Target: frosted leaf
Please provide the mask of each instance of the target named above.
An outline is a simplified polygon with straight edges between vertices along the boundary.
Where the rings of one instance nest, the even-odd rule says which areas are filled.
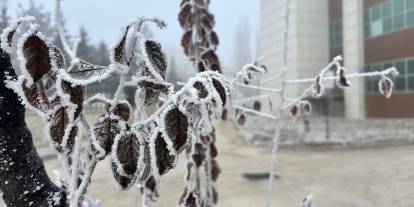
[[[145,185],[144,185],[147,191],[151,191],[149,192],[147,192],[148,199],[152,200],[150,201],[155,201],[157,200],[159,196],[158,189],[158,183],[154,176],[150,176],[145,182]]]
[[[337,72],[337,77],[338,75],[336,82],[338,87],[341,88],[345,88],[350,86],[350,84],[348,80],[345,75],[345,70],[342,68],[340,68]]]
[[[2,44],[2,48],[6,51],[10,52],[10,50],[13,46],[13,39],[15,33],[16,33],[18,26],[22,23],[19,21],[11,25],[5,29],[3,31],[1,36],[2,36],[1,40]]]
[[[187,30],[183,35],[181,41],[181,46],[183,47],[185,55],[189,56],[193,55],[193,44],[192,46],[193,31],[191,30]]]
[[[261,110],[261,105],[260,101],[255,101],[253,106],[254,110],[259,111]]]
[[[291,107],[290,111],[290,115],[294,118],[296,118],[299,114],[299,109],[298,105],[295,105]]]
[[[73,64],[69,67],[67,72],[62,70],[58,72],[62,75],[62,79],[76,85],[86,85],[106,79],[113,71],[113,69],[103,66],[95,65],[83,60],[79,60],[79,62]]]
[[[190,3],[186,3],[182,5],[181,10],[179,13],[178,18],[180,24],[182,28],[191,28],[192,24],[193,26],[192,17],[192,5]]]
[[[222,120],[225,121],[228,119],[228,110],[226,109],[224,110],[223,111],[221,117]]]
[[[310,195],[308,196],[303,199],[301,204],[300,207],[312,207],[313,205],[313,195]]]
[[[218,151],[216,146],[213,141],[211,144],[210,142],[210,150],[211,156],[212,158],[216,158],[218,155]]]
[[[6,51],[10,53],[13,46],[13,39],[20,25],[25,22],[32,23],[35,19],[34,17],[30,16],[26,16],[24,17],[18,18],[17,21],[16,21],[11,24],[6,28],[2,31],[1,36],[1,47]]]
[[[110,153],[112,149],[112,146],[116,136],[120,133],[123,128],[125,128],[125,123],[108,115],[100,117],[94,125],[91,133],[92,145],[91,149],[93,153],[97,159],[102,159]]]
[[[73,86],[69,83],[65,81],[62,81],[62,86],[63,92],[69,95],[70,97],[69,101],[77,106],[76,110],[74,114],[75,119],[79,116],[83,109],[83,104],[85,92],[85,88],[82,86]]]
[[[200,167],[204,162],[206,158],[206,150],[204,146],[200,143],[196,143],[195,145],[194,143],[194,151],[192,155],[192,158],[197,167]]]
[[[22,69],[28,72],[22,74],[28,74],[32,77],[25,77],[27,78],[32,78],[27,80],[32,80],[36,82],[42,78],[46,74],[50,71],[52,67],[50,58],[49,47],[47,42],[37,34],[32,34],[25,39],[23,43],[21,54],[22,54],[25,61]]]
[[[186,187],[180,199],[179,204],[180,207],[200,207],[199,202],[199,197],[195,191],[191,191]]]
[[[148,106],[158,101],[160,95],[164,94],[168,95],[173,92],[172,91],[172,85],[149,78],[143,78],[138,81],[138,86],[145,89],[145,106]]]
[[[126,101],[121,101],[123,102],[118,103],[114,108],[112,112],[113,112],[113,114],[118,116],[122,118],[124,121],[128,121],[130,117],[131,112],[131,108],[130,104]]]
[[[200,9],[201,17],[201,24],[205,29],[210,30],[214,27],[215,23],[214,16],[210,13],[204,8],[205,9]]]
[[[216,32],[212,31],[210,34],[210,43],[213,47],[217,47],[218,46],[220,41],[219,42],[219,38]]]
[[[113,48],[113,51],[111,51],[111,58],[110,58],[112,63],[117,63],[125,65],[127,64],[126,55],[126,43],[127,39],[128,31],[130,27],[129,26],[124,29],[121,37],[118,41]]]
[[[158,175],[162,175],[166,173],[171,169],[175,168],[175,162],[177,158],[176,156],[172,155],[171,154],[167,146],[167,144],[163,137],[161,133],[160,134],[159,132],[154,141],[156,164],[156,165],[158,169]]]
[[[193,87],[199,92],[197,93],[199,98],[203,98],[202,99],[207,97],[209,94],[206,88],[202,82],[198,81],[196,81],[193,85]]]
[[[224,107],[226,105],[228,96],[225,86],[223,86],[222,82],[215,78],[212,78],[213,85],[220,97]]]
[[[119,186],[122,190],[126,190],[133,186],[134,185],[136,181],[136,177],[129,177],[120,175],[117,171],[117,167],[115,163],[113,161],[111,164],[111,171],[115,180]]]
[[[310,115],[312,110],[312,106],[310,102],[308,101],[302,101],[301,104],[304,114],[308,116]]]
[[[50,103],[46,94],[45,88],[41,82],[38,82],[29,86],[27,86],[27,82],[26,80],[22,82],[22,87],[24,95],[28,103],[33,107],[45,114],[50,110]]]
[[[164,117],[164,121],[166,133],[168,137],[173,143],[174,148],[177,152],[181,152],[186,146],[186,145],[190,139],[188,131],[189,129],[189,124],[186,116],[177,108],[174,108],[168,111],[167,111]]]
[[[151,174],[151,155],[150,150],[149,143],[148,143],[144,140],[142,144],[141,144],[144,150],[143,151],[143,168],[142,172],[139,176],[139,180],[137,181],[141,182],[148,179]]]
[[[54,71],[50,71],[49,73],[45,74],[42,81],[46,91],[47,90],[48,90],[55,86],[56,81],[57,79],[56,72]]]
[[[209,50],[205,52],[201,55],[201,57],[205,64],[206,65],[213,71],[221,71],[219,60],[219,59],[214,50]]]
[[[150,70],[155,70],[155,72],[159,74],[164,80],[167,68],[167,64],[166,57],[163,51],[162,50],[161,46],[158,42],[150,40],[146,40],[144,44],[145,51],[144,52],[144,56],[146,60]]]
[[[59,152],[65,151],[69,152],[73,149],[74,139],[78,132],[78,128],[72,124],[69,123],[70,118],[68,112],[68,108],[66,107],[61,106],[50,118],[50,124],[49,126],[50,136],[54,144],[54,145]]]
[[[393,86],[394,85],[392,80],[389,78],[385,76],[384,76],[378,81],[379,92],[387,98],[390,98],[392,94]]]
[[[323,94],[324,90],[322,83],[321,76],[318,76],[315,81],[313,85],[312,86],[312,91],[311,89],[312,96],[316,98],[320,98]]]
[[[242,126],[245,124],[246,120],[246,116],[244,114],[240,114],[237,119],[237,123]]]
[[[129,131],[125,131],[120,134],[116,136],[114,143],[112,147],[112,158],[116,165],[117,170],[120,175],[125,176],[132,178],[133,177],[137,177],[138,171],[138,164],[140,157],[140,145],[137,134]]]
[[[51,56],[52,64],[59,69],[65,68],[66,67],[66,63],[65,58],[63,54],[59,48],[53,45],[50,45],[51,49],[52,47],[51,52],[52,53]]]

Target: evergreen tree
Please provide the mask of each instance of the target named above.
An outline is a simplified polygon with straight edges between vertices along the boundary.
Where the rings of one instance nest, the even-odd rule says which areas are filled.
[[[80,44],[79,45],[77,53],[79,58],[85,60],[94,64],[98,64],[96,62],[96,50],[95,48],[90,42],[89,36],[87,30],[82,26],[80,29],[79,35],[78,36],[81,40]]]
[[[43,5],[38,5],[32,0],[30,0],[28,5],[25,7],[21,4],[19,4],[18,16],[20,17],[28,15],[32,16],[36,18],[36,24],[37,22],[40,26],[40,31],[48,37],[54,37],[54,36],[56,32],[53,25],[51,23],[51,13],[45,11]],[[22,31],[27,31],[23,29]]]
[[[104,41],[100,41],[100,42],[97,49],[95,54],[96,64],[101,65],[108,65],[110,64],[109,55],[109,50],[107,45]]]

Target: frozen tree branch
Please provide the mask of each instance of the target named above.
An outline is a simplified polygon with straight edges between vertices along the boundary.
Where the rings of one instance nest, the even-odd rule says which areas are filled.
[[[65,201],[65,192],[51,182],[45,170],[43,163],[36,150],[33,144],[32,136],[25,122],[25,109],[15,92],[7,87],[5,82],[12,80],[17,78],[11,65],[9,55],[0,49],[0,125],[0,189],[3,193],[3,198],[7,206],[62,206]]]

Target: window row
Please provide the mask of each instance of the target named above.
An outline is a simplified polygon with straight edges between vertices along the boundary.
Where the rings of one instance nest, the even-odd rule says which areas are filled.
[[[337,48],[342,47],[343,41],[343,36],[342,21],[336,21],[331,23],[330,24],[330,28],[329,26],[330,34],[329,36],[330,40],[330,48]]]
[[[384,34],[414,26],[414,0],[388,0],[380,4],[378,4],[366,9],[364,12],[364,29],[365,37],[370,37],[379,36]]]
[[[399,72],[399,76],[394,79],[394,92],[414,92],[414,58],[412,59],[405,59],[393,61],[388,62],[379,64],[373,64],[365,66],[364,71],[367,72],[379,71],[387,69],[391,67],[395,67]],[[381,77],[371,77],[365,79],[365,89],[368,94],[378,94],[378,82]]]

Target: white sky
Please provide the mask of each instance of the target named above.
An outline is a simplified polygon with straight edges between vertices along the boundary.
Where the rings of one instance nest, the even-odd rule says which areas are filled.
[[[92,41],[96,42],[103,40],[111,45],[119,35],[120,27],[141,16],[157,16],[165,20],[169,26],[162,31],[152,28],[154,34],[156,39],[161,42],[169,53],[182,52],[179,47],[182,31],[178,24],[177,17],[181,0],[65,0],[62,5],[64,14],[70,35],[76,35],[81,25],[86,27]],[[224,64],[228,65],[233,63],[233,59],[235,41],[234,38],[239,19],[244,16],[249,20],[252,37],[252,42],[256,44],[259,25],[259,0],[211,0],[211,10],[216,17],[216,30],[220,36],[221,42],[218,52]],[[37,3],[40,3],[44,5],[45,10],[53,12],[54,4],[54,0],[33,0]],[[8,3],[12,10],[15,11],[19,3],[23,5],[28,3],[30,0],[9,0]],[[252,47],[252,54],[255,54],[256,47]]]

